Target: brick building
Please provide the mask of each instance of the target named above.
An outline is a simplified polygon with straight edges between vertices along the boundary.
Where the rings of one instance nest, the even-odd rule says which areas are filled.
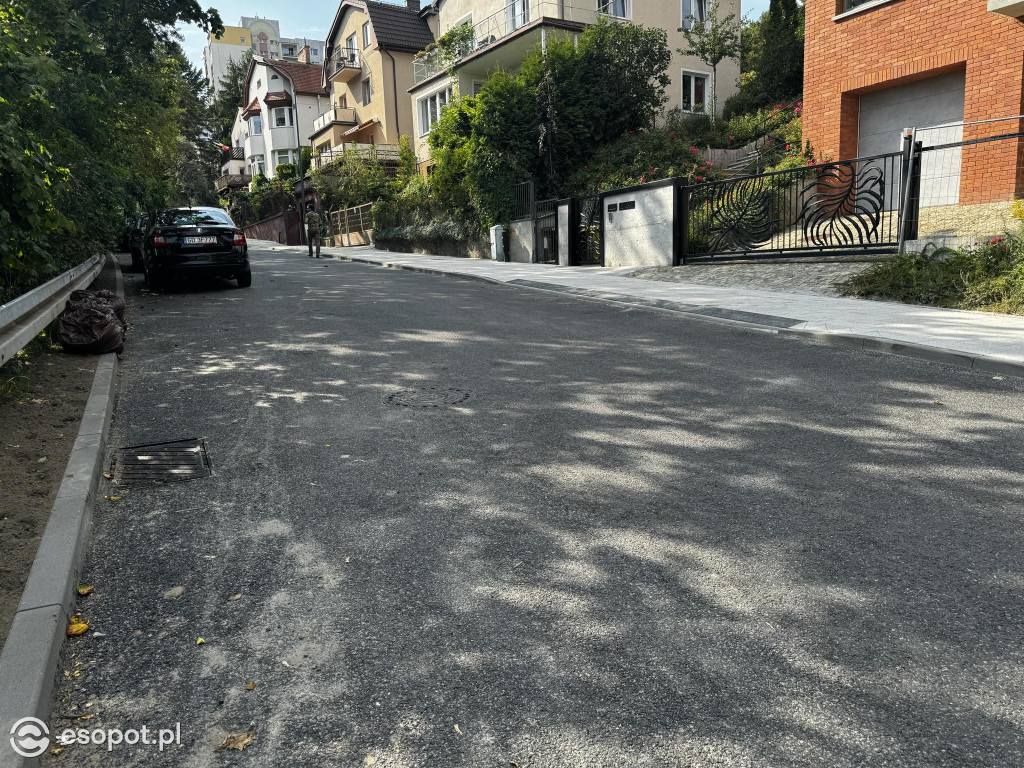
[[[1020,115],[1024,109],[1024,17],[1024,3],[1020,0],[806,0],[806,36],[804,102],[804,135],[817,154],[835,160],[899,150],[904,127],[946,126],[920,133],[926,146],[1024,130],[1020,121],[970,126],[961,123]],[[1020,138],[928,153],[924,175],[942,176],[944,187],[931,189],[934,205],[1004,202],[1024,193],[1024,145]]]

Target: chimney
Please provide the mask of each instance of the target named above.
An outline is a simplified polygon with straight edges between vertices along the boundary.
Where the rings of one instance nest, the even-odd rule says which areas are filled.
[[[298,62],[303,63],[310,63],[310,45],[304,45],[300,50],[298,54]]]
[[[408,9],[414,12],[419,13],[420,9],[420,0],[406,0],[406,4]]]

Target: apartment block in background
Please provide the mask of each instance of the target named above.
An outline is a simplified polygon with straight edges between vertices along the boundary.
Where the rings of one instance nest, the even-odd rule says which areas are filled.
[[[238,26],[227,26],[220,37],[210,35],[203,52],[204,72],[215,96],[218,92],[221,79],[226,75],[230,60],[239,61],[247,50],[251,50],[253,54],[267,59],[298,62],[300,50],[308,46],[307,61],[320,65],[323,60],[324,42],[302,38],[285,38],[280,35],[280,21],[255,17],[241,17]]]

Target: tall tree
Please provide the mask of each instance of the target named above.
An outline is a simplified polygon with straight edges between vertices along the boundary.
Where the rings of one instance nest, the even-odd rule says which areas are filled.
[[[712,69],[712,76],[709,113],[712,124],[716,121],[718,98],[717,67],[724,59],[739,58],[741,46],[740,40],[741,27],[734,13],[724,17],[720,15],[719,0],[711,0],[710,7],[706,18],[701,20],[691,15],[684,19],[685,25],[679,28],[687,43],[687,48],[678,50],[684,55],[697,57]]]
[[[803,81],[803,10],[795,0],[771,0],[767,14],[761,21],[762,48],[757,70],[757,86],[770,99],[780,99],[797,96],[801,93]]]

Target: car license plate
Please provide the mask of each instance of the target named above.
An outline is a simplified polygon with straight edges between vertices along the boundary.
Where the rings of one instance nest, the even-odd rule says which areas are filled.
[[[184,238],[184,244],[189,245],[198,245],[215,244],[218,239],[214,236],[189,236]]]

